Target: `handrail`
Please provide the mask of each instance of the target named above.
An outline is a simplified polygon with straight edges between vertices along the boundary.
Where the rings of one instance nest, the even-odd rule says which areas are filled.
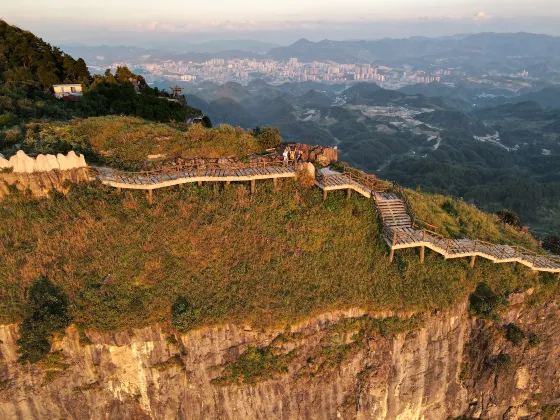
[[[283,161],[273,161],[261,159],[247,163],[236,161],[220,159],[194,159],[184,160],[173,165],[163,166],[157,169],[141,171],[126,171],[126,172],[111,168],[109,170],[99,171],[99,177],[102,179],[114,178],[115,182],[129,183],[130,179],[147,179],[147,184],[151,184],[153,180],[163,182],[165,177],[169,176],[172,180],[174,176],[185,175],[185,172],[193,173],[195,171],[199,177],[201,171],[214,170],[218,170],[233,171],[245,169],[265,169],[269,167],[284,167]],[[295,162],[291,165],[295,166]]]
[[[392,189],[393,192],[402,200],[409,215],[410,216],[412,225],[414,225],[416,217],[411,204],[402,186],[396,182],[393,182]]]
[[[360,185],[371,192],[384,192],[391,188],[391,184],[385,181],[378,180],[375,175],[369,174],[351,167],[344,163],[343,164],[343,171],[326,174],[320,172],[316,174],[316,179],[326,185],[328,178],[343,177],[347,179],[349,183],[355,183]]]
[[[437,232],[439,229],[439,227],[435,225],[430,224],[424,221],[419,219],[415,219],[414,222],[414,227],[418,226],[418,229],[422,230],[423,229],[428,228],[428,230],[433,230],[431,231]]]
[[[383,236],[391,243],[393,248],[401,240],[411,240],[415,242],[428,242],[433,244],[444,251],[443,256],[452,256],[456,250],[463,251],[470,248],[466,253],[472,255],[479,254],[483,254],[496,261],[516,259],[522,260],[536,267],[539,258],[543,258],[555,263],[560,264],[560,256],[541,254],[520,246],[503,245],[495,244],[481,240],[472,240],[468,239],[469,242],[464,242],[457,244],[455,239],[445,237],[437,233],[427,229],[415,230],[411,233],[400,229],[387,226],[383,226]]]

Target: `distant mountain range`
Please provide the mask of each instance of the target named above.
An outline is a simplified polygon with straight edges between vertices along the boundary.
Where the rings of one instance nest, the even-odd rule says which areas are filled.
[[[497,71],[506,73],[528,70],[532,76],[560,81],[560,37],[525,33],[481,33],[479,34],[437,38],[415,37],[400,39],[394,39],[337,41],[327,40],[316,42],[302,39],[289,46],[278,47],[273,44],[256,41],[215,41],[199,44],[187,44],[182,46],[182,51],[165,51],[132,47],[64,45],[60,46],[68,53],[84,57],[88,64],[103,65],[120,61],[140,61],[142,56],[164,60],[205,61],[214,58],[234,59],[239,58],[268,58],[280,61],[296,58],[302,61],[332,61],[342,63],[370,63],[394,66],[409,65],[418,69],[432,70],[436,65],[448,68],[459,68],[464,72],[475,76]]]
[[[371,41],[337,41],[325,40],[315,43],[303,38],[290,46],[274,48],[268,52],[268,57],[278,60],[286,60],[292,57],[307,61],[320,61],[331,60],[342,63],[369,62],[383,62],[389,64],[409,63],[414,64],[425,64],[436,57],[448,66],[456,67],[472,65],[472,60],[489,64],[499,60],[508,60],[511,66],[517,67],[520,63],[537,65],[539,59],[553,59],[555,63],[560,63],[560,37],[523,33],[504,34],[494,33],[481,33],[472,35],[433,38],[417,37],[402,39],[389,38]]]

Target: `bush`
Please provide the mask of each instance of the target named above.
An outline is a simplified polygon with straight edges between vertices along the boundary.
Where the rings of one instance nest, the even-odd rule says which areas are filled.
[[[497,311],[500,306],[504,306],[506,302],[503,296],[496,295],[487,283],[481,282],[477,287],[475,291],[469,297],[470,308],[469,309],[471,313],[482,318],[494,321],[498,321],[500,317]]]
[[[556,235],[549,235],[543,242],[543,248],[547,249],[549,251],[560,255],[560,236]]]
[[[494,369],[496,373],[500,373],[509,371],[511,369],[512,365],[512,359],[510,355],[503,353],[501,353],[495,358],[494,363]]]
[[[521,221],[518,215],[514,212],[511,210],[506,209],[499,211],[496,213],[502,223],[518,228],[522,227],[521,226]]]
[[[265,127],[261,131],[260,127],[256,127],[254,134],[257,139],[258,145],[265,149],[275,148],[282,144],[283,140],[277,127]]]
[[[249,347],[237,360],[227,365],[224,370],[221,377],[213,381],[214,384],[246,383],[253,384],[260,380],[267,379],[279,374],[288,373],[287,360],[291,357],[288,355],[275,355],[270,347]]]
[[[525,337],[525,334],[521,328],[520,328],[516,325],[512,323],[508,323],[510,324],[505,325],[505,338],[516,346],[521,344],[521,343]]]
[[[50,352],[52,333],[63,331],[70,324],[70,318],[67,312],[68,308],[68,300],[62,289],[50,281],[46,278],[41,278],[30,287],[28,299],[23,310],[23,322],[20,329],[20,338],[17,343],[19,346],[20,357],[18,361],[23,362],[28,361],[35,363],[44,358]]]
[[[454,203],[451,199],[447,199],[442,203],[441,207],[443,210],[451,216],[456,217],[458,216],[458,212],[456,207]]]
[[[540,338],[537,334],[533,333],[530,333],[528,336],[528,346],[531,348],[533,348],[537,346],[541,343],[541,339]]]
[[[189,300],[186,296],[179,296],[175,301],[172,307],[172,324],[178,329],[184,331],[190,329],[194,325],[197,320],[198,316],[198,312],[192,306]]]

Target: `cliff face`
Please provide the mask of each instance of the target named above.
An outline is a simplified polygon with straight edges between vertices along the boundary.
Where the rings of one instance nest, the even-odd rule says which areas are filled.
[[[59,360],[34,366],[17,364],[17,325],[0,327],[0,413],[2,418],[152,419],[274,419],[442,419],[465,414],[482,418],[516,418],[538,412],[543,404],[553,404],[560,392],[558,307],[552,304],[529,310],[520,303],[511,307],[506,320],[538,334],[542,342],[530,350],[525,344],[517,346],[505,341],[499,328],[468,317],[466,302],[449,312],[434,313],[426,318],[422,328],[399,334],[394,338],[369,337],[366,345],[343,355],[340,364],[327,364],[313,370],[317,354],[324,348],[327,331],[343,317],[357,317],[363,315],[359,310],[326,314],[292,327],[293,336],[277,346],[286,352],[295,349],[286,372],[251,385],[215,384],[210,381],[222,375],[223,363],[235,360],[250,346],[267,346],[278,336],[282,331],[253,331],[230,325],[202,329],[181,335],[165,333],[158,326],[113,334],[89,333],[85,335],[72,328],[54,344],[52,353],[60,356]],[[511,365],[496,368],[495,356],[506,351],[511,357]],[[341,339],[347,343],[355,339],[351,333]]]
[[[69,189],[67,183],[74,183],[85,182],[90,180],[89,168],[74,168],[76,169],[50,171],[46,172],[22,173],[13,172],[9,173],[0,173],[0,198],[10,193],[10,187],[15,188],[20,191],[29,191],[34,197],[44,197],[48,196],[49,192],[55,190],[61,192],[65,192]]]

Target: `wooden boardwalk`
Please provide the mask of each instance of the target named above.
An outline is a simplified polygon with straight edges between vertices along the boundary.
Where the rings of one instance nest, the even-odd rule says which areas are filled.
[[[422,222],[414,223],[405,202],[394,193],[375,193],[374,195],[379,215],[383,225],[383,236],[390,249],[390,261],[393,260],[395,250],[410,248],[420,248],[420,260],[424,261],[425,248],[428,248],[442,255],[446,259],[470,257],[470,265],[474,266],[476,257],[481,257],[497,263],[507,263],[516,262],[526,266],[536,271],[545,272],[560,273],[560,257],[540,254],[517,246],[499,245],[477,240],[465,239],[456,239],[446,238],[439,234],[436,227],[426,224],[420,228],[416,226]]]
[[[383,226],[383,236],[390,249],[389,261],[393,261],[395,250],[410,248],[420,248],[420,260],[424,261],[425,249],[428,248],[442,255],[446,259],[470,257],[470,265],[474,266],[476,257],[481,257],[497,263],[517,262],[536,271],[545,272],[560,273],[560,257],[540,254],[521,247],[505,245],[498,245],[478,240],[445,238],[437,232],[437,227],[415,220],[412,208],[400,186],[379,181],[375,177],[353,169],[337,172],[323,168],[316,176],[315,185],[323,190],[323,198],[326,199],[328,191],[339,190],[346,190],[348,198],[352,190],[368,198],[374,198],[379,216]],[[251,165],[231,164],[220,164],[216,161],[211,162],[194,160],[186,164],[164,168],[154,171],[132,172],[123,172],[107,168],[97,168],[97,177],[103,184],[120,189],[139,189],[148,191],[150,201],[154,189],[189,183],[251,181],[251,192],[255,192],[255,180],[273,179],[275,185],[278,178],[292,178],[298,176],[294,165],[284,166],[281,161],[263,162]]]
[[[229,165],[222,167],[217,164],[185,165],[151,171],[133,172],[125,172],[107,168],[97,168],[97,178],[102,184],[121,189],[135,189],[151,191],[157,189],[190,183],[215,182],[251,181],[251,191],[254,192],[255,180],[273,179],[275,183],[278,178],[292,178],[297,176],[294,165],[285,166],[281,163],[275,162],[267,162],[260,165],[248,166],[237,166]]]
[[[323,198],[326,199],[328,191],[341,190],[346,190],[348,198],[353,190],[367,198],[371,198],[376,191],[384,190],[386,187],[385,183],[377,180],[375,176],[366,174],[362,172],[349,167],[345,167],[343,172],[338,172],[325,168],[320,170],[316,177],[315,185],[323,190]]]

